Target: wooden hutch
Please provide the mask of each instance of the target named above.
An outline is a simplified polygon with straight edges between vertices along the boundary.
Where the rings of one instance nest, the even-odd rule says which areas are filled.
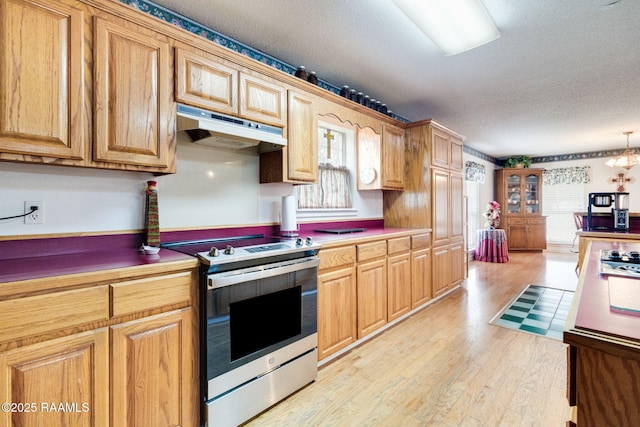
[[[496,198],[501,207],[501,220],[500,227],[506,230],[508,246],[510,250],[546,250],[546,217],[542,216],[542,170],[530,168],[505,168],[496,171]]]

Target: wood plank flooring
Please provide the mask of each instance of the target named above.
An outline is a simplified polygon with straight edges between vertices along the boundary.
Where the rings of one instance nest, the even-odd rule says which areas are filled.
[[[565,395],[566,383],[566,346],[561,342],[488,324],[489,320],[529,284],[574,290],[577,282],[575,254],[511,252],[510,262],[505,265],[470,261],[469,277],[459,289],[320,369],[318,380],[246,423],[250,427],[275,426],[484,426],[564,426],[570,412]]]

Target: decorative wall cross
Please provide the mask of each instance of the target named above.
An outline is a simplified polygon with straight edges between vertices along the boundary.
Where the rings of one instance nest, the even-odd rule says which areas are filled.
[[[327,132],[324,134],[322,135],[326,138],[327,144],[327,158],[330,159],[331,157],[331,142],[335,137],[332,133],[331,135],[331,130],[327,129]]]
[[[616,191],[619,192],[625,192],[625,184],[628,183],[632,183],[634,180],[634,178],[625,177],[625,172],[619,172],[616,177],[614,177],[609,179],[609,183],[616,184],[617,186]]]

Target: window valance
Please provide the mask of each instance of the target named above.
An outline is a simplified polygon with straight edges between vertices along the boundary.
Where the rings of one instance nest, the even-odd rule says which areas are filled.
[[[484,165],[471,161],[465,161],[465,180],[474,182],[483,183],[485,182],[485,177],[486,171]]]
[[[590,166],[582,166],[580,167],[576,167],[556,168],[543,171],[542,175],[543,179],[543,185],[570,184],[586,184],[590,183]]]

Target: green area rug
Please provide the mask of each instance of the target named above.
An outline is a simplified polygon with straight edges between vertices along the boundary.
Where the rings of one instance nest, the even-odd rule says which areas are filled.
[[[528,285],[519,296],[497,313],[489,323],[495,325],[543,336],[562,341],[563,330],[574,294],[575,292],[538,286]]]

